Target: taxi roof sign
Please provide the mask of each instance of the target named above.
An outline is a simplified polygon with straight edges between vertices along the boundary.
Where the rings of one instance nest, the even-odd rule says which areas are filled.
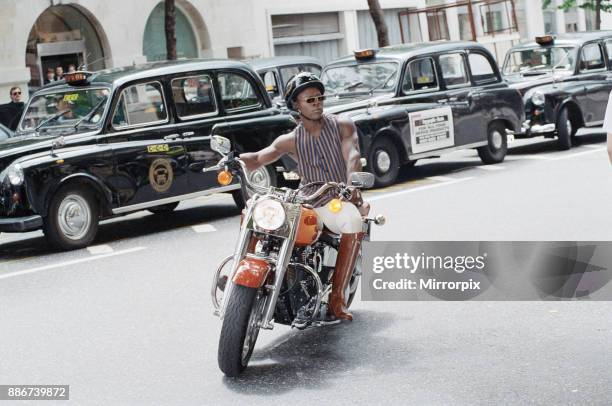
[[[376,50],[372,49],[364,49],[360,50],[355,50],[354,53],[355,58],[359,60],[367,59],[371,59],[375,56]]]
[[[537,36],[535,39],[536,43],[537,43],[540,45],[550,45],[554,44],[554,37],[551,35],[547,35],[543,36]]]
[[[90,75],[91,77],[91,72],[82,71],[78,71],[76,72],[68,73],[64,74],[63,78],[66,82],[67,83],[74,85],[80,84],[84,84],[87,80]]]

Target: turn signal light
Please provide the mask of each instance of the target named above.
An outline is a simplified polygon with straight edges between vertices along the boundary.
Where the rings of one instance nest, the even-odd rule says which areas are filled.
[[[230,172],[228,171],[220,171],[218,175],[217,180],[219,184],[224,186],[228,185],[232,182],[233,178]]]
[[[329,202],[328,206],[329,210],[333,213],[339,213],[342,209],[342,201],[339,199],[333,199],[333,200]]]

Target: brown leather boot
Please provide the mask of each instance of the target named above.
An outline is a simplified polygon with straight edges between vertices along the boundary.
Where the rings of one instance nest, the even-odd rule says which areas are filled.
[[[332,291],[329,298],[329,308],[331,312],[336,318],[344,320],[352,321],[352,314],[349,313],[346,307],[346,303],[345,292],[355,265],[360,246],[365,233],[355,233],[353,234],[342,234],[335,268],[332,278]]]

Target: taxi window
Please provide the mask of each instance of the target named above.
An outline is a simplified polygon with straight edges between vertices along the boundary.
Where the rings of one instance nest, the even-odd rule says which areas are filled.
[[[177,114],[180,118],[184,118],[214,115],[217,113],[217,109],[211,76],[207,75],[198,75],[189,77],[173,79],[171,82],[173,97]]]
[[[589,44],[584,46],[582,50],[581,54],[580,71],[586,71],[597,70],[605,68],[605,64],[601,48],[598,44]]]
[[[250,81],[241,75],[233,73],[221,73],[218,75],[218,79],[221,96],[221,102],[226,110],[248,109],[260,106],[260,101],[257,96],[257,94]]]
[[[475,82],[479,84],[484,83],[496,82],[498,79],[494,69],[489,59],[482,54],[478,53],[470,53],[468,59],[471,72]]]
[[[415,60],[409,63],[402,87],[402,90],[406,93],[413,91],[436,90],[438,89],[438,85],[433,59],[429,58]]]
[[[271,98],[277,97],[281,94],[279,89],[278,82],[275,71],[271,70],[270,71],[262,72],[263,76],[262,78],[264,82],[265,87]]]
[[[162,122],[166,122],[168,118],[160,83],[154,82],[153,83],[139,84],[131,86],[123,90],[112,120],[114,126],[119,128],[144,125]]]
[[[450,88],[464,85],[468,83],[469,79],[467,74],[463,57],[461,54],[448,54],[439,56],[439,61],[440,63],[442,76],[447,88]]]
[[[288,67],[284,67],[280,68],[280,72],[284,82],[285,87],[290,79],[301,71],[299,67],[297,66],[292,66]]]
[[[320,77],[321,73],[321,68],[315,65],[304,65],[302,70],[305,71],[313,73],[318,76]]]

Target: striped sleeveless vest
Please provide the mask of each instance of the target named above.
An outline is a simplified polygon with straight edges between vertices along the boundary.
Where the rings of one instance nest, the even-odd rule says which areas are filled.
[[[335,117],[331,115],[323,115],[324,120],[320,135],[316,136],[310,135],[301,122],[294,131],[296,135],[296,148],[298,163],[298,169],[301,179],[301,186],[313,182],[347,182],[346,173],[346,165],[342,151],[340,130],[339,125]],[[322,196],[313,203],[314,208],[322,206],[338,195],[333,191]],[[300,194],[307,195],[317,190],[321,185],[315,186],[303,189]]]

